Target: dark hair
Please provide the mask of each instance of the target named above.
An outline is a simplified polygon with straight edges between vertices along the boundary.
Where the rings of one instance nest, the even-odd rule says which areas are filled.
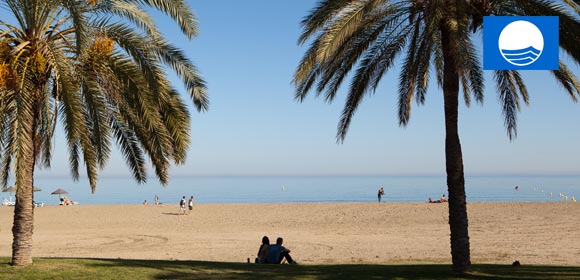
[[[276,241],[277,246],[278,245],[281,245],[283,242],[283,238],[282,237],[278,237]]]
[[[270,243],[269,238],[267,236],[263,236],[262,240],[262,244],[264,244],[269,245]]]

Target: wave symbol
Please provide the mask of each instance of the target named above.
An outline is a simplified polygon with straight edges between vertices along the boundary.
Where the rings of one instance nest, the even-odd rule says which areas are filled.
[[[500,50],[503,57],[511,63],[515,65],[522,66],[528,65],[532,63],[537,60],[541,53],[541,50],[538,50],[531,46],[523,49],[509,50],[505,48]]]

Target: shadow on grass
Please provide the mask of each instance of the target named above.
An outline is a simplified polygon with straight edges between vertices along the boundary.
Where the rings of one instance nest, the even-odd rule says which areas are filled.
[[[207,262],[195,261],[151,261],[129,260],[103,260],[97,266],[130,266],[155,268],[161,270],[158,274],[154,275],[154,279],[234,279],[238,280],[255,279],[317,279],[322,280],[329,279],[580,279],[580,267],[532,266],[515,268],[507,265],[475,265],[471,273],[461,275],[452,273],[450,265],[435,264],[431,265],[367,265],[363,264],[351,265],[300,265],[296,266],[284,265],[264,265],[237,263]]]
[[[479,279],[580,279],[580,267],[558,266],[524,266],[517,268],[507,265],[473,265],[473,271],[467,274],[455,274],[451,272],[451,266],[444,264],[398,265],[372,265],[368,264],[338,265],[263,265],[239,263],[188,261],[135,260],[113,259],[44,259],[36,259],[33,268],[21,268],[11,272],[11,268],[4,261],[0,266],[0,278],[5,279],[193,279],[229,279],[238,280],[261,279],[311,279],[315,280],[350,279]],[[3,273],[16,273],[17,278],[4,278]],[[38,270],[29,275],[27,271],[34,269]],[[66,270],[66,274],[61,273]]]

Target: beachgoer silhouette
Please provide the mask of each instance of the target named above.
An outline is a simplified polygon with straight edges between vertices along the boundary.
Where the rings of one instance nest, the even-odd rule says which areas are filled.
[[[193,196],[191,196],[188,202],[189,213],[191,213],[193,209],[194,201],[194,200]]]
[[[428,203],[441,203],[441,200],[432,200],[432,199],[430,196],[428,199]]]
[[[284,258],[288,261],[289,264],[297,264],[292,258],[289,253],[291,252],[291,251],[283,246],[282,247],[283,240],[281,237],[277,237],[276,244],[268,246],[268,250],[267,261],[269,263],[276,264],[280,264]]]
[[[257,258],[255,260],[256,263],[266,263],[267,261],[268,251],[270,243],[269,239],[267,236],[263,236],[262,240],[262,244],[260,245],[259,250],[257,254]]]
[[[179,203],[179,208],[180,206],[178,214],[185,214],[186,208],[185,209],[186,205],[186,200],[185,196],[183,196]]]

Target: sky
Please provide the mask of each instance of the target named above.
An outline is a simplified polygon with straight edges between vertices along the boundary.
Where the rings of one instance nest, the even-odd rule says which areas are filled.
[[[337,144],[335,134],[346,94],[344,85],[334,102],[330,104],[312,94],[301,103],[294,101],[294,87],[291,83],[294,71],[308,46],[296,45],[301,30],[300,21],[317,3],[313,0],[196,0],[188,2],[199,20],[199,36],[190,42],[180,35],[176,26],[166,18],[159,16],[159,25],[168,39],[183,49],[196,65],[207,82],[210,101],[209,112],[197,113],[191,105],[191,144],[186,164],[171,168],[170,176],[232,176],[367,175],[445,175],[443,91],[431,83],[424,106],[414,104],[409,125],[403,128],[398,125],[396,92],[399,72],[394,68],[386,74],[375,94],[367,96],[358,109],[344,143]],[[459,128],[466,176],[491,175],[580,175],[580,104],[574,103],[546,71],[523,71],[530,94],[530,106],[523,106],[518,116],[518,137],[512,142],[507,136],[491,71],[485,71],[486,85],[484,104],[460,105]],[[52,170],[36,170],[36,176],[66,176],[70,174],[63,130],[56,136]],[[114,149],[108,167],[101,171],[101,176],[129,176],[129,172],[118,150]],[[178,86],[191,104],[183,87]],[[580,74],[578,67],[573,67],[575,73]]]

